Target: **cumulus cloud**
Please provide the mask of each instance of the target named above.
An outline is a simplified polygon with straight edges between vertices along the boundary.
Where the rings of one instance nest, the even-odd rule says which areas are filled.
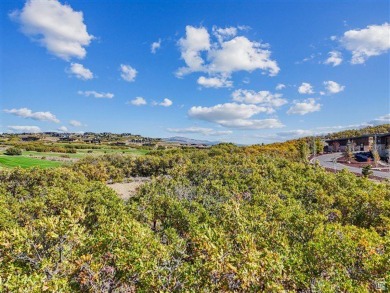
[[[268,91],[262,91],[256,92],[252,90],[238,89],[232,93],[233,100],[237,102],[241,102],[249,104],[260,104],[267,107],[273,108],[277,108],[287,103],[287,100],[283,99],[281,94],[274,94]],[[272,113],[272,110],[268,111]]]
[[[151,45],[151,53],[154,54],[156,53],[159,48],[160,50],[161,44],[161,40],[160,38],[157,42],[153,42]]]
[[[183,67],[178,69],[177,75],[182,76],[189,73],[199,71],[205,71],[206,69],[203,65],[204,61],[200,55],[202,51],[207,51],[211,48],[210,42],[210,38],[209,34],[205,28],[201,27],[197,28],[190,26],[186,26],[186,37],[179,40],[179,45],[181,53],[181,57],[186,63],[187,67]]]
[[[390,124],[390,113],[385,115],[384,115],[372,120],[368,122],[368,124],[373,125]]]
[[[219,121],[239,119],[246,119],[251,117],[256,114],[263,113],[267,112],[269,110],[265,107],[261,107],[256,105],[252,105],[232,103],[227,103],[223,104],[220,104],[210,107],[195,106],[190,109],[188,113],[190,117],[208,121],[212,122]]]
[[[257,69],[260,69],[272,76],[276,75],[280,70],[276,62],[276,61],[270,59],[271,52],[262,44],[258,42],[252,42],[244,36],[236,36],[234,39],[221,43],[221,47],[210,51],[208,55],[211,61],[209,67],[209,71],[213,73],[231,73],[235,71],[240,71],[242,70],[251,72]]]
[[[239,30],[235,27],[230,27],[222,28],[215,26],[213,26],[212,31],[213,35],[217,38],[220,43],[221,43],[226,39],[228,39],[236,36],[238,31]]]
[[[312,85],[310,83],[306,83],[304,82],[299,86],[298,91],[301,94],[312,94],[314,93]]]
[[[160,103],[158,105],[165,107],[169,107],[174,103],[169,99],[167,98],[163,98],[165,99]]]
[[[37,133],[38,133],[42,132],[40,128],[37,126],[8,126],[8,129],[13,132]]]
[[[239,119],[223,121],[220,122],[220,125],[227,127],[239,129],[253,130],[260,129],[265,129],[280,128],[285,126],[277,119],[272,118],[270,119],[260,119],[262,120],[254,119]]]
[[[58,0],[28,0],[21,11],[17,10],[10,14],[10,18],[20,23],[22,32],[27,36],[31,37],[42,45],[52,54],[65,60],[69,60],[74,57],[81,59],[86,56],[86,52],[85,47],[89,45],[91,41],[94,37],[87,32],[87,28],[83,19],[83,13],[75,11],[68,5],[62,5]]]
[[[214,88],[231,87],[233,86],[233,82],[225,77],[212,77],[208,78],[203,76],[200,76],[197,81],[198,84],[204,87],[209,88]]]
[[[120,66],[121,76],[123,80],[130,82],[134,82],[138,72],[136,72],[138,71],[129,65],[121,64]]]
[[[384,124],[390,124],[390,113],[385,115],[381,116],[368,122],[364,122],[359,124],[341,125],[333,126],[326,126],[318,127],[308,130],[299,129],[281,132],[271,135],[265,136],[261,135],[256,137],[267,138],[267,140],[276,141],[274,140],[282,141],[288,139],[290,139],[315,135],[325,135],[331,133],[352,129],[360,129],[368,126],[372,126]]]
[[[337,51],[331,51],[328,53],[329,57],[324,61],[324,64],[328,64],[333,66],[334,67],[340,65],[342,62],[343,61],[341,53]]]
[[[82,126],[82,123],[76,120],[70,120],[69,123],[71,126],[78,127]]]
[[[86,68],[81,64],[77,63],[71,63],[71,65],[68,71],[79,79],[85,80],[89,80],[94,78],[92,71]]]
[[[68,132],[68,128],[66,126],[62,126],[57,129],[57,130],[63,132]]]
[[[106,98],[110,99],[114,97],[114,94],[107,92],[108,93],[103,92],[89,91],[78,91],[79,96],[80,95],[83,95],[87,97],[92,96],[96,98]]]
[[[287,111],[287,114],[295,114],[304,115],[313,112],[320,111],[321,107],[321,104],[317,104],[314,98],[310,98],[301,102],[297,101],[294,101],[294,105]]]
[[[335,94],[340,92],[344,90],[345,86],[343,86],[337,83],[338,82],[330,81],[325,81],[324,84],[326,89],[329,94]]]
[[[21,108],[19,109],[5,109],[4,112],[17,116],[25,118],[29,118],[34,120],[43,121],[47,121],[51,122],[58,123],[60,122],[55,115],[50,112],[34,112],[31,110],[27,108]]]
[[[343,47],[352,53],[351,64],[360,64],[364,63],[369,58],[373,56],[377,56],[386,53],[390,48],[390,24],[387,22],[381,25],[370,25],[363,29],[357,29],[346,31],[340,40]]]
[[[384,124],[390,124],[390,113],[376,118],[370,121],[357,124],[344,125],[330,126],[318,127],[314,130],[315,134],[325,134],[340,131],[352,129],[358,129],[363,128],[369,126],[374,126]]]
[[[277,74],[280,70],[276,62],[270,58],[272,52],[268,50],[268,45],[259,42],[251,41],[247,38],[243,36],[237,36],[237,28],[232,27],[226,28],[213,27],[213,34],[218,41],[212,42],[209,34],[206,28],[202,27],[198,28],[191,26],[186,26],[186,36],[182,38],[178,42],[181,53],[181,57],[186,64],[186,67],[180,67],[176,73],[178,77],[194,72],[205,72],[211,75],[223,74],[225,76],[229,76],[236,71],[246,71],[251,72],[258,69],[272,76]]]
[[[210,107],[193,106],[188,112],[189,117],[210,122],[216,123],[222,126],[234,128],[249,129],[274,128],[284,126],[276,119],[252,120],[248,118],[260,113],[265,113],[269,111],[269,108],[251,104],[226,103],[224,104],[220,104]]]
[[[277,84],[277,85],[275,89],[277,90],[281,90],[287,87],[285,86],[287,85],[281,83]]]
[[[228,130],[218,131],[210,128],[196,127],[190,127],[186,128],[169,128],[166,130],[172,133],[185,134],[200,134],[208,136],[216,136],[227,135],[232,133],[232,131]]]
[[[129,103],[136,106],[140,106],[145,105],[147,104],[146,100],[142,97],[137,97],[129,102],[127,103]]]
[[[307,130],[297,129],[298,130],[294,130],[282,132],[277,133],[278,136],[285,138],[290,138],[301,137],[313,135],[313,133],[311,130]]]

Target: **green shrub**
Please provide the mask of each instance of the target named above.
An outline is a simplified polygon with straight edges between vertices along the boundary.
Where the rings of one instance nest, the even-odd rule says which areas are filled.
[[[4,154],[13,156],[16,155],[22,155],[22,153],[21,149],[20,149],[16,147],[10,147],[12,148],[8,148],[5,152]]]
[[[362,173],[363,177],[368,177],[373,174],[373,171],[371,169],[371,165],[367,165],[362,168]]]

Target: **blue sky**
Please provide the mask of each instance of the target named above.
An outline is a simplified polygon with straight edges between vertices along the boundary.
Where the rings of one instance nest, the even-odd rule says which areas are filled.
[[[0,132],[45,131],[81,132],[88,131],[130,132],[153,137],[181,136],[246,144],[279,141],[297,137],[390,122],[389,75],[390,26],[388,1],[128,1],[32,0],[28,1],[4,0],[0,2],[1,13]]]

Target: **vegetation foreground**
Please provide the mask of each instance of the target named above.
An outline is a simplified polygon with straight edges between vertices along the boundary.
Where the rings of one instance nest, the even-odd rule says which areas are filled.
[[[0,291],[40,292],[45,291],[78,292],[279,292],[362,292],[383,291],[388,290],[390,258],[390,191],[388,183],[375,183],[344,171],[337,174],[328,173],[324,169],[300,161],[299,146],[292,144],[240,148],[227,144],[222,144],[206,150],[177,150],[156,152],[140,157],[121,154],[87,157],[65,168],[47,169],[5,169],[0,171]],[[144,185],[135,196],[124,202],[104,182],[118,181],[135,176],[152,176],[152,181]]]

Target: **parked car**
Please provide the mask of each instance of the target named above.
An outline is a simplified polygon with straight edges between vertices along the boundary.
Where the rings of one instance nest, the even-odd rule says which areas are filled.
[[[357,153],[356,155],[355,153],[355,159],[359,162],[367,162],[369,158],[367,155],[361,153]]]

